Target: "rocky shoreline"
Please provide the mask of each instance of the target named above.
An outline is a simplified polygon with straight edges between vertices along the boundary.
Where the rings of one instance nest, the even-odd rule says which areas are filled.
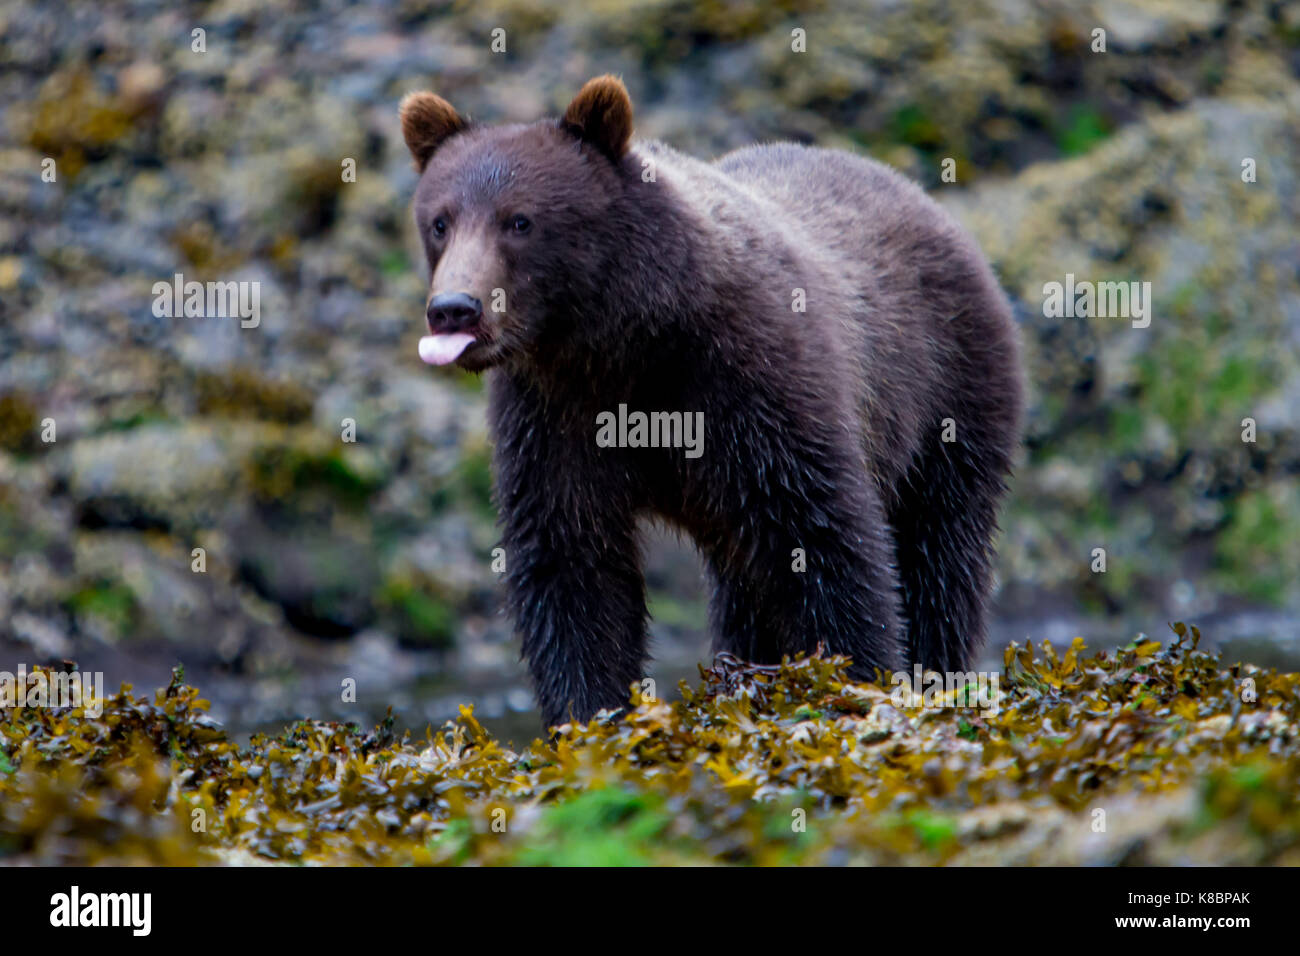
[[[975,2],[958,17],[937,3],[713,4],[655,0],[627,10],[520,1],[403,2],[375,6],[262,4],[9,4],[0,18],[0,653],[7,659],[99,663],[111,681],[159,682],[178,659],[200,674],[226,718],[251,729],[319,710],[343,676],[366,675],[419,724],[452,716],[458,693],[506,720],[529,709],[489,557],[495,541],[480,383],[427,371],[415,354],[423,289],[405,204],[415,181],[397,131],[396,102],[407,89],[435,87],[485,119],[526,119],[560,107],[582,78],[608,69],[623,75],[641,107],[637,132],[706,156],[764,138],[788,138],[867,151],[920,179],[973,230],[1020,309],[1033,399],[1026,452],[1003,523],[999,572],[1002,639],[1068,626],[1118,640],[1172,617],[1240,622],[1240,640],[1271,636],[1293,649],[1300,593],[1300,328],[1300,23],[1294,6],[1275,3]],[[703,587],[690,554],[658,536],[649,553],[659,655],[670,686],[703,656]],[[1152,325],[1045,318],[1042,285],[1069,275],[1152,283]],[[258,282],[261,321],[155,316],[153,286],[178,274],[197,281]],[[492,30],[505,25],[506,53],[491,53]],[[1107,551],[1106,574],[1089,570],[1097,547]],[[806,31],[807,52],[791,52],[792,30]],[[1107,51],[1092,52],[1096,25],[1107,29]],[[1257,423],[1257,441],[1242,442],[1243,419]],[[950,156],[957,182],[940,177]]]

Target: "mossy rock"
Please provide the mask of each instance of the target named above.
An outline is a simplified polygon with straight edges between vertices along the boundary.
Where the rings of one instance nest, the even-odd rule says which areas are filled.
[[[444,650],[454,646],[456,614],[451,600],[436,583],[423,577],[396,575],[384,582],[377,597],[377,603],[401,643],[410,647]]]
[[[17,392],[7,392],[0,395],[0,449],[12,452],[30,452],[39,446],[39,416],[36,406],[25,394]]]
[[[296,425],[310,418],[314,403],[314,397],[311,391],[296,381],[268,379],[247,368],[235,367],[220,373],[203,371],[195,374],[194,381],[197,409],[201,414],[237,418],[253,418]]]

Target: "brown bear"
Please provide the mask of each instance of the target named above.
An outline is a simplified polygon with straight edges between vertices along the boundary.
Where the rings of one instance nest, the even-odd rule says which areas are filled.
[[[693,538],[711,575],[713,647],[761,664],[820,648],[852,658],[851,675],[864,679],[916,664],[942,671],[965,670],[984,639],[997,508],[1019,439],[1022,393],[1017,330],[994,274],[971,238],[915,185],[881,164],[844,152],[783,143],[747,147],[705,163],[656,142],[631,142],[632,106],[622,82],[608,75],[587,82],[560,119],[500,127],[470,123],[438,95],[413,92],[400,105],[402,132],[420,173],[413,210],[429,267],[428,329],[418,348],[425,362],[489,371],[489,416],[510,608],[547,724],[623,707],[645,670],[647,616],[637,534],[638,519],[660,519]],[[701,422],[698,447],[683,447],[684,423]]]

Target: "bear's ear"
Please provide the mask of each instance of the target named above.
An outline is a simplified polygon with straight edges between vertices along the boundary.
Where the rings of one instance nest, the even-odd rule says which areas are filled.
[[[430,92],[413,92],[407,94],[401,102],[399,111],[404,139],[414,160],[417,171],[422,172],[436,149],[450,136],[465,129],[468,123],[446,100]]]
[[[632,104],[624,84],[616,77],[608,74],[588,81],[568,106],[561,124],[576,137],[595,146],[611,158],[617,160],[626,152],[632,132]]]

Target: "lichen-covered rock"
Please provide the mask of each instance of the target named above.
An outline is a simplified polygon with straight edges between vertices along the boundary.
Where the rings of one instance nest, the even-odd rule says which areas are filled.
[[[167,663],[180,653],[232,720],[334,712],[335,668],[362,651],[306,639],[291,623],[312,588],[348,597],[325,612],[398,660],[392,700],[426,701],[440,719],[472,695],[484,720],[528,697],[500,608],[480,386],[474,379],[432,376],[415,355],[425,289],[405,202],[415,183],[394,112],[406,90],[434,87],[477,118],[524,121],[561,109],[582,80],[606,70],[622,74],[638,101],[637,132],[701,156],[780,136],[871,153],[916,177],[969,221],[1019,302],[1034,393],[1029,449],[1004,526],[999,568],[1003,608],[1034,617],[1033,633],[1076,630],[1064,610],[1203,615],[1240,604],[1295,606],[1300,514],[1295,483],[1297,380],[1296,132],[1300,7],[1263,0],[974,0],[964,1],[647,0],[574,4],[565,0],[408,0],[395,4],[80,4],[75,15],[37,0],[12,0],[0,15],[0,595],[0,650],[10,659],[78,657],[154,647]],[[1151,329],[1043,319],[1041,284],[1074,274],[1152,281],[1157,303]],[[678,629],[690,637],[676,656],[694,661],[703,624],[696,563],[656,537],[647,554],[661,652]],[[262,323],[155,316],[153,286],[174,277],[259,282]],[[294,558],[294,574],[259,571],[275,535],[319,550],[320,565]],[[333,571],[364,554],[353,591]],[[1090,573],[1094,547],[1108,550],[1107,574]],[[204,578],[189,567],[193,548],[207,548]],[[1255,444],[1239,442],[1245,416],[1259,425]],[[1256,159],[1257,182],[1241,183],[1241,159]],[[206,29],[206,53],[190,48],[195,24]],[[489,50],[493,29],[505,29],[505,53]],[[943,159],[955,160],[956,183],[940,179]],[[1106,29],[1106,52],[1092,52],[1096,28]]]
[[[1300,213],[1300,96],[1287,103],[1200,100],[1179,113],[1127,130],[1083,159],[1031,167],[1012,180],[946,196],[949,207],[973,229],[1006,285],[1021,301],[1030,379],[1035,395],[1028,429],[1029,465],[1019,476],[1003,558],[1007,580],[1040,586],[1101,589],[1101,597],[1136,611],[1144,596],[1155,606],[1171,606],[1170,583],[1200,577],[1208,593],[1296,601],[1296,578],[1268,570],[1297,566],[1300,525],[1293,475],[1300,462],[1300,423],[1295,414],[1300,382],[1300,247],[1294,228]],[[1068,272],[1078,281],[1150,282],[1152,311],[1147,328],[1125,318],[1045,318],[1045,283],[1065,283]],[[1108,550],[1106,575],[1090,574],[1090,552],[1097,546]],[[1193,543],[1217,535],[1209,569]],[[1245,159],[1254,161],[1255,182],[1242,181]],[[1242,440],[1250,419],[1256,424],[1252,441]]]

